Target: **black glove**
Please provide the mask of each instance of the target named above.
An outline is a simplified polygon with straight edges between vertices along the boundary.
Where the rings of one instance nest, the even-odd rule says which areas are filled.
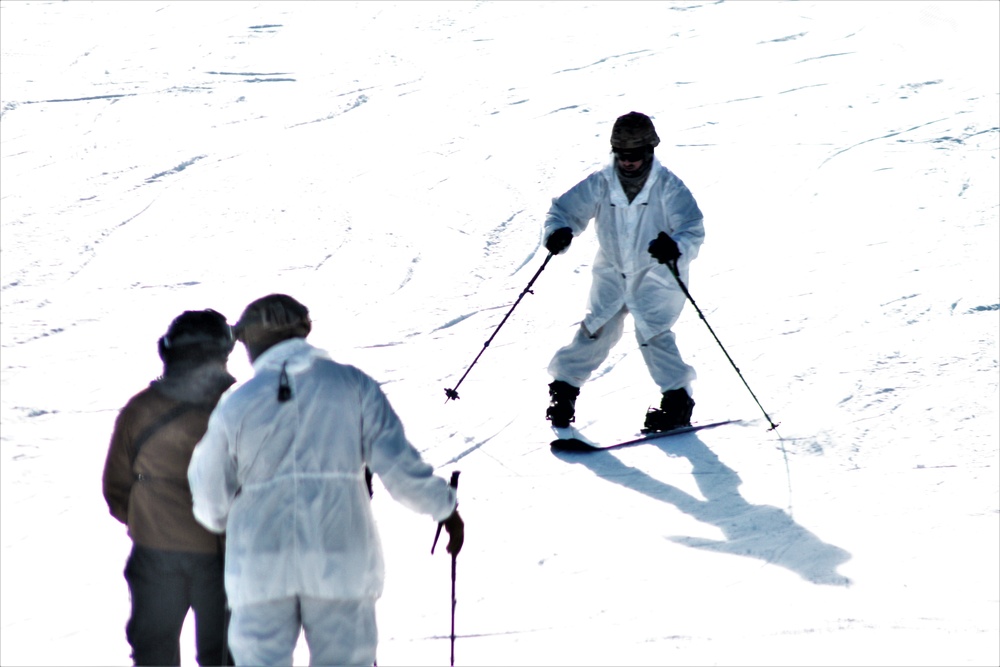
[[[464,543],[464,523],[457,510],[442,522],[449,535],[449,540],[446,551],[456,557],[461,550]]]
[[[569,247],[573,238],[572,228],[568,227],[562,227],[552,232],[545,241],[545,246],[550,253],[554,255],[560,253],[564,250]]]
[[[668,235],[664,232],[660,232],[658,236],[648,244],[648,251],[659,263],[664,264],[675,261],[680,258],[681,253],[675,241]]]

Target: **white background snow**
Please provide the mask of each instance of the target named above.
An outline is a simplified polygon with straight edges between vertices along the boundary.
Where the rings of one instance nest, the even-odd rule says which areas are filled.
[[[457,562],[457,665],[1000,665],[1000,507],[998,469],[1000,2],[162,2],[0,2],[2,34],[2,445],[2,665],[128,665],[128,593],[122,573],[130,542],[101,497],[101,471],[116,411],[161,371],[155,341],[183,309],[217,308],[234,321],[247,302],[274,291],[290,293],[313,310],[315,343],[380,380],[422,454],[446,476],[457,469],[468,540]],[[768,414],[782,425],[775,433],[692,307],[676,328],[682,352],[697,369],[695,420],[742,417],[747,423],[587,457],[553,455],[546,421],[548,362],[583,316],[595,241],[592,229],[548,265],[459,388],[460,401],[444,401],[543,261],[540,226],[551,199],[606,162],[611,123],[632,109],[652,115],[663,141],[657,155],[690,186],[706,216],[707,239],[691,271],[690,291]],[[449,657],[450,557],[429,554],[435,524],[399,506],[377,485],[374,502],[387,555],[387,592],[379,604],[380,665],[442,665]],[[630,332],[580,395],[577,424],[603,442],[634,433],[658,397]],[[229,366],[241,381],[251,374],[241,346]],[[184,662],[194,664],[190,622],[184,636]]]

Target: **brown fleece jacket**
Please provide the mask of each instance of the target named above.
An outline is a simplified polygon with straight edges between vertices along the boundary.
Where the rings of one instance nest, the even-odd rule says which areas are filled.
[[[214,553],[221,549],[221,539],[197,523],[192,512],[192,498],[187,478],[187,471],[193,450],[206,431],[209,416],[221,395],[235,380],[222,367],[212,365],[198,367],[178,376],[159,379],[130,399],[117,417],[106,460],[103,477],[103,492],[112,516],[128,526],[129,535],[135,544],[154,549],[200,553]],[[138,456],[135,450],[136,439],[165,414],[182,405],[175,417],[160,425],[139,446]]]

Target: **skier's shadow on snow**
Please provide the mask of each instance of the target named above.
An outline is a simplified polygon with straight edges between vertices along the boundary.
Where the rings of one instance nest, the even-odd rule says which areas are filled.
[[[662,439],[644,446],[655,446],[669,456],[686,458],[690,461],[694,478],[705,500],[698,499],[676,487],[653,478],[642,471],[626,465],[610,452],[580,453],[552,452],[562,460],[583,465],[599,477],[675,506],[683,512],[702,522],[716,526],[723,532],[726,540],[714,540],[684,536],[671,536],[666,539],[690,547],[754,558],[789,569],[808,581],[816,584],[850,586],[851,580],[837,572],[837,568],[851,558],[850,552],[826,543],[798,524],[782,509],[765,505],[751,505],[737,491],[742,481],[736,472],[727,466],[694,434]]]

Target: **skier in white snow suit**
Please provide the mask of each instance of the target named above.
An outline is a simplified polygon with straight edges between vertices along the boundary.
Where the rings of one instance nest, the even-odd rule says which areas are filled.
[[[427,464],[405,436],[403,426],[377,382],[354,366],[340,364],[305,340],[312,328],[307,308],[288,295],[273,294],[249,303],[234,328],[253,365],[254,378],[225,394],[209,420],[208,431],[195,449],[188,472],[196,517],[208,530],[227,533],[226,588],[232,610],[229,643],[237,665],[290,665],[300,631],[304,629],[312,665],[372,665],[376,659],[377,637],[375,602],[383,591],[385,565],[365,479],[365,467],[377,474],[392,497],[416,512],[428,514],[449,532],[448,552],[457,555],[464,540],[464,524],[457,510],[456,491]]]
[[[703,215],[690,191],[679,178],[659,162],[653,151],[660,141],[650,117],[634,111],[617,118],[611,133],[612,156],[608,165],[584,179],[561,196],[554,198],[544,224],[545,247],[553,254],[561,254],[594,219],[599,245],[593,265],[588,311],[572,341],[556,353],[548,369],[554,381],[549,385],[550,401],[546,416],[555,427],[568,427],[575,418],[575,403],[581,387],[601,364],[623,335],[625,315],[631,313],[635,322],[635,336],[650,374],[662,393],[659,408],[647,411],[644,429],[661,431],[689,424],[694,406],[690,386],[696,375],[694,369],[682,360],[672,329],[687,299],[669,268],[673,265],[687,284],[690,263],[697,255],[704,238]]]
[[[130,591],[131,613],[125,629],[135,665],[180,665],[180,631],[190,608],[195,612],[196,659],[200,665],[234,664],[225,647],[227,608],[223,575],[224,540],[195,521],[187,472],[193,449],[205,432],[210,415],[221,395],[236,381],[225,368],[234,344],[233,333],[224,316],[213,310],[187,311],[175,318],[157,344],[164,366],[163,375],[130,399],[117,416],[103,472],[103,492],[111,514],[127,526],[133,545],[124,573]]]

